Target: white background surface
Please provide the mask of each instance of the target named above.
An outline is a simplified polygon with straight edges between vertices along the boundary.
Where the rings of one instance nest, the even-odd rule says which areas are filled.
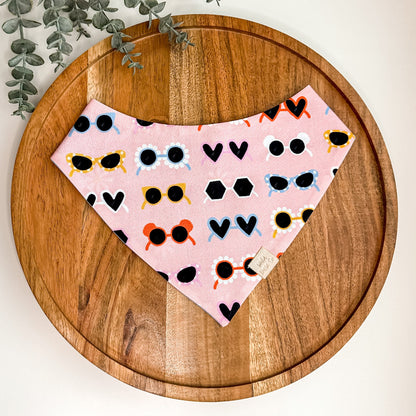
[[[104,373],[84,358],[64,340],[43,313],[31,292],[21,269],[13,241],[10,214],[10,189],[15,155],[26,124],[18,118],[8,116],[14,108],[7,102],[7,88],[3,83],[10,78],[6,62],[12,56],[9,46],[15,35],[0,34],[1,65],[0,70],[0,123],[1,129],[0,154],[2,158],[0,224],[0,416],[38,415],[110,415],[133,414],[158,416],[169,412],[173,415],[245,415],[268,414],[291,415],[399,415],[416,415],[416,390],[414,378],[416,367],[416,250],[415,146],[416,92],[416,2],[412,0],[368,0],[272,1],[222,0],[220,9],[213,3],[206,5],[203,0],[168,0],[166,10],[172,14],[201,13],[223,14],[252,20],[272,27],[293,36],[319,53],[337,68],[360,94],[372,113],[384,137],[394,168],[399,198],[399,234],[392,266],[385,285],[375,306],[357,333],[331,360],[303,379],[285,388],[259,397],[224,403],[195,403],[162,398],[133,388]],[[48,63],[35,74],[35,82],[40,88],[39,100],[56,76]],[[103,33],[91,30],[93,37],[77,43],[71,61],[104,37]],[[120,0],[111,0],[112,6],[120,6],[119,14],[131,25],[144,21],[144,17],[125,8]],[[43,27],[30,30],[30,37],[39,43],[42,56],[47,60]],[[42,7],[35,7],[31,17],[41,21]],[[3,6],[0,10],[1,22],[10,17]]]

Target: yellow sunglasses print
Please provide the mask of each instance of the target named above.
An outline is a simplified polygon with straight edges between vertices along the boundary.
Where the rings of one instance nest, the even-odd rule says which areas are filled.
[[[118,168],[122,169],[125,174],[126,170],[123,164],[123,161],[126,155],[126,153],[122,150],[118,150],[116,151],[110,152],[103,156],[96,158],[78,153],[70,153],[66,155],[66,159],[68,163],[71,167],[71,171],[69,174],[70,178],[74,172],[86,173],[92,171],[95,164],[98,164],[99,167],[107,171],[112,171]]]
[[[157,205],[162,199],[165,195],[172,203],[177,203],[184,199],[190,204],[192,203],[186,195],[185,196],[186,184],[184,183],[180,183],[169,186],[165,194],[159,188],[152,186],[148,186],[141,188],[145,199],[142,205],[141,209],[145,208],[146,204]]]

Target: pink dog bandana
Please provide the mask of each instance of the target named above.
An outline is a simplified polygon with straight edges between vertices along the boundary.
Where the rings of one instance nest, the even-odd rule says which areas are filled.
[[[124,243],[147,263],[160,275],[207,312],[223,326],[228,324],[252,290],[270,271],[312,214],[354,141],[354,136],[311,87],[307,86],[293,97],[265,112],[240,120],[209,125],[191,126],[170,125],[148,122],[120,113],[94,99],[89,103],[51,159],[120,239]]]

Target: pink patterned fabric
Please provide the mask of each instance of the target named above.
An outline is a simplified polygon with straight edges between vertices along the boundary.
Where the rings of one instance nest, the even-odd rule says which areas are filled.
[[[248,267],[250,260],[262,246],[279,257],[286,250],[318,204],[354,141],[354,136],[311,87],[307,86],[296,95],[270,110],[241,120],[201,126],[180,126],[146,122],[118,112],[95,100],[91,101],[51,159],[122,241],[155,270],[151,278],[161,278],[156,271],[185,295],[201,307],[223,326],[228,324],[240,306],[261,279]]]

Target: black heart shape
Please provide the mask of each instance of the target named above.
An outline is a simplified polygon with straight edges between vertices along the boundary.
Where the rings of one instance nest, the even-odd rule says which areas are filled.
[[[128,241],[128,238],[122,230],[114,230],[114,232],[124,244],[125,243]]]
[[[223,149],[223,145],[221,143],[217,143],[214,150],[209,146],[211,145],[205,144],[203,146],[203,150],[208,157],[215,162],[217,161],[221,154]]]
[[[249,216],[248,221],[242,216],[236,216],[236,221],[238,225],[243,232],[249,236],[252,234],[254,229],[255,229],[257,222],[257,217],[253,215]]]
[[[95,203],[97,198],[95,194],[94,193],[90,193],[87,197],[86,199],[88,203],[90,206],[94,206]]]
[[[107,192],[103,192],[102,197],[107,205],[114,211],[116,212],[120,207],[123,201],[125,196],[124,192],[120,191],[118,191],[114,198],[110,193],[106,191]]]
[[[295,103],[292,99],[287,100],[286,102],[286,106],[289,111],[296,117],[299,118],[301,115],[306,106],[306,100],[302,98]]]
[[[269,119],[273,121],[275,119],[276,115],[278,112],[280,108],[280,104],[266,111],[263,113],[267,115]]]
[[[221,224],[215,219],[211,219],[209,222],[212,231],[216,234],[221,238],[224,238],[228,231],[231,225],[231,221],[227,218],[226,218],[222,220]]]
[[[229,144],[230,149],[235,156],[242,160],[246,153],[248,148],[248,143],[245,141],[242,142],[239,149],[235,142],[231,141]]]
[[[230,310],[226,304],[222,303],[219,306],[219,308],[224,317],[229,321],[232,319],[239,309],[240,308],[240,304],[238,302],[234,302]]]

